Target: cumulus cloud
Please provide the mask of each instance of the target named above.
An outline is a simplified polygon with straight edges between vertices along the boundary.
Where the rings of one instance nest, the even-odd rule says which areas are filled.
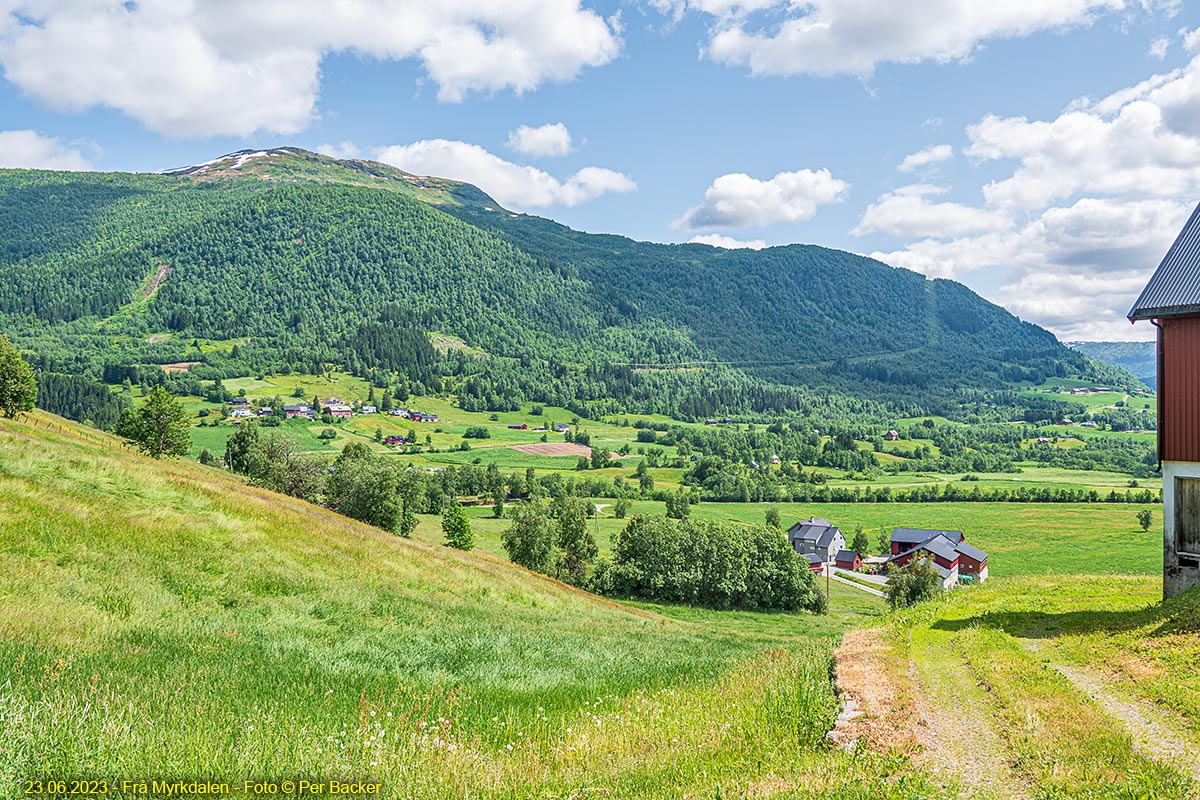
[[[953,157],[953,148],[949,145],[943,144],[941,145],[933,145],[906,156],[896,168],[902,172],[911,172],[929,165],[947,160]]]
[[[745,249],[760,250],[767,246],[765,240],[758,239],[752,240],[741,240],[721,234],[703,234],[692,237],[688,243],[695,243],[704,244],[723,249]]]
[[[526,155],[534,157],[548,157],[565,156],[573,150],[572,137],[566,126],[561,122],[534,127],[523,125],[510,132],[506,143],[508,147]]]
[[[460,102],[471,92],[530,91],[548,81],[569,81],[583,69],[608,63],[620,52],[617,24],[580,5],[580,0],[515,0],[501,4],[482,0],[337,0],[332,4],[320,0],[142,0],[133,4],[116,0],[10,0],[0,21],[0,62],[7,82],[55,108],[76,111],[98,106],[114,108],[155,131],[176,136],[249,135],[258,132],[288,134],[304,129],[316,114],[321,62],[327,53],[344,52],[385,60],[418,59],[443,101]]]
[[[706,191],[703,202],[691,208],[673,223],[677,227],[688,229],[735,228],[763,226],[781,222],[796,222],[812,218],[820,206],[843,201],[850,190],[850,184],[833,176],[827,168],[817,170],[805,169],[792,172],[781,172],[768,180],[755,179],[743,173],[726,174],[715,179]]]
[[[94,169],[86,157],[77,149],[66,145],[58,138],[43,136],[32,130],[0,131],[0,168],[40,169],[74,171],[88,171]]]
[[[884,194],[866,209],[852,233],[859,236],[871,233],[884,233],[904,237],[921,236],[960,236],[1004,229],[1010,226],[1010,220],[1002,214],[952,202],[931,202],[929,198],[947,193],[947,188],[926,184],[914,184]]]
[[[471,183],[486,192],[504,206],[518,210],[560,205],[574,206],[610,192],[628,192],[637,189],[635,182],[626,175],[609,169],[585,166],[564,181],[536,168],[507,161],[477,145],[455,140],[435,139],[381,148],[376,153],[377,159],[414,174],[437,176]]]
[[[985,270],[1004,281],[990,298],[1067,338],[1124,338],[1147,334],[1126,328],[1124,315],[1185,222],[1200,194],[1200,59],[1198,55],[1186,66],[1149,77],[1098,100],[1082,98],[1071,103],[1063,113],[1045,120],[989,115],[967,128],[967,155],[993,170],[1011,163],[1011,172],[980,187],[981,203],[972,205],[934,202],[935,192],[910,187],[880,196],[864,213],[854,233],[891,235],[905,242],[898,248],[871,253],[878,259],[938,277],[957,277]]]
[[[1088,25],[1101,15],[1128,10],[1126,0],[1007,0],[1001,3],[982,3],[975,0],[939,0],[917,3],[897,3],[890,0],[817,0],[769,3],[777,14],[754,14],[768,5],[760,0],[744,3],[699,0],[688,7],[714,16],[714,30],[706,52],[716,62],[746,66],[756,75],[835,74],[870,75],[881,62],[914,63],[929,60],[943,62],[967,59],[987,40],[1022,37],[1041,31]],[[1140,6],[1151,7],[1161,4],[1147,1]]]
[[[1152,41],[1148,51],[1148,55],[1159,60],[1164,60],[1171,43],[1171,38],[1166,36],[1161,36]]]
[[[357,144],[350,140],[343,140],[342,142],[334,144],[330,143],[320,145],[316,148],[317,152],[338,159],[359,159],[364,157],[365,153]]]

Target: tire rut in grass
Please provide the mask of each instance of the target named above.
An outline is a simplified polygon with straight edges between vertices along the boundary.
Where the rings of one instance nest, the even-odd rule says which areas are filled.
[[[1200,748],[1189,743],[1166,722],[1161,711],[1142,701],[1120,698],[1097,676],[1079,667],[1051,664],[1079,690],[1103,708],[1108,714],[1121,722],[1130,734],[1135,749],[1145,757],[1177,770],[1200,782]]]
[[[916,658],[910,656],[909,669],[917,691],[918,738],[923,749],[917,762],[929,769],[946,775],[963,787],[963,797],[1021,800],[1031,797],[1027,779],[1013,768],[1010,756],[1002,738],[990,724],[985,701],[976,700],[987,689],[978,685],[963,657],[954,651],[953,642],[949,640],[928,644],[923,668]]]

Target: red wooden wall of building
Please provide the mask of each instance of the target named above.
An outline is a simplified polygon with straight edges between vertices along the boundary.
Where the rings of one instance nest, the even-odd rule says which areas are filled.
[[[1159,458],[1164,461],[1200,462],[1200,315],[1162,319],[1159,337],[1160,360],[1159,379]]]

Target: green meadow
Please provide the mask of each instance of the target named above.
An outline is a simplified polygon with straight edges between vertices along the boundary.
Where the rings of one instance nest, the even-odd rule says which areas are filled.
[[[389,797],[569,797],[591,790],[608,797],[744,796],[770,785],[788,797],[861,797],[865,787],[902,779],[901,797],[939,796],[927,776],[909,760],[829,752],[823,740],[838,706],[830,682],[831,650],[843,630],[879,615],[878,601],[850,587],[836,586],[830,616],[731,613],[620,604],[580,592],[483,552],[462,553],[420,541],[406,541],[296,500],[248,487],[227,473],[185,461],[155,462],[66,422],[52,429],[32,424],[0,419],[0,561],[0,797],[19,797],[23,780],[80,777],[242,780],[307,775],[380,782]]]

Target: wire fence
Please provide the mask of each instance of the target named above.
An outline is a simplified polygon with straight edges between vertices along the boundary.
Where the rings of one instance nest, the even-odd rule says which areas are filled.
[[[103,437],[89,433],[76,427],[63,425],[59,423],[32,415],[25,415],[25,419],[36,427],[74,436],[80,439],[100,444],[110,441]]]

